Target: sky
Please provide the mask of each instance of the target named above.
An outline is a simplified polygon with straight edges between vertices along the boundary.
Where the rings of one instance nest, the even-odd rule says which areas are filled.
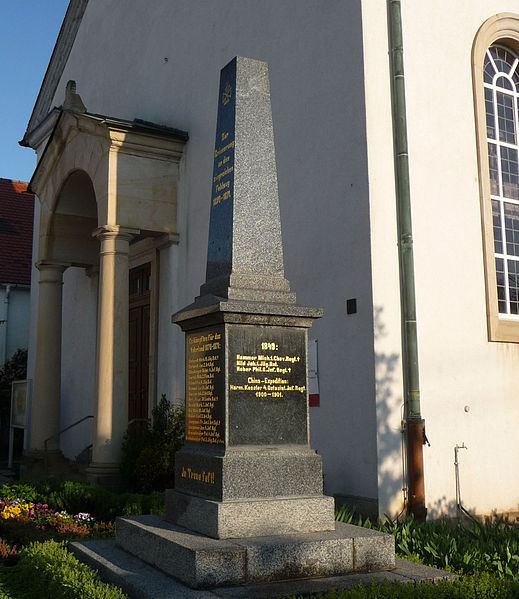
[[[68,4],[68,0],[0,0],[1,17],[0,34],[0,177],[14,180],[29,181],[36,165],[36,156],[32,148],[22,148],[18,143],[23,137],[56,41]]]

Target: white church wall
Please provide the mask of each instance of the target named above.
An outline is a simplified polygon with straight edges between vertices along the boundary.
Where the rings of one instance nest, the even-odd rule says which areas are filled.
[[[422,387],[423,407],[433,451],[426,462],[427,492],[431,509],[452,507],[455,490],[453,446],[464,443],[469,448],[460,453],[460,472],[464,507],[483,513],[495,510],[519,509],[519,481],[510,474],[519,468],[519,448],[516,443],[519,414],[516,394],[519,383],[519,344],[489,342],[487,335],[481,223],[471,70],[471,49],[478,29],[492,15],[502,12],[518,11],[517,1],[494,0],[491,7],[484,0],[466,1],[454,4],[443,1],[433,7],[420,3],[406,6],[404,13],[406,73],[409,77],[408,93],[410,157],[415,235],[420,362],[427,367],[422,369]]]
[[[374,392],[373,317],[370,276],[369,217],[366,158],[360,2],[327,1],[259,3],[251,0],[230,0],[214,3],[128,1],[123,4],[90,0],[53,103],[62,103],[66,81],[74,79],[88,111],[128,119],[139,118],[187,130],[190,135],[183,168],[183,191],[179,195],[179,244],[161,252],[161,274],[158,377],[157,392],[176,400],[183,391],[180,355],[184,352],[182,336],[170,322],[171,313],[191,302],[204,281],[219,70],[237,54],[269,62],[286,272],[300,303],[324,307],[325,317],[314,325],[310,336],[319,340],[320,407],[311,409],[312,444],[324,457],[326,492],[377,497],[377,466]],[[346,299],[357,298],[358,313],[346,316]]]
[[[95,361],[97,310],[98,275],[87,276],[85,269],[70,267],[64,273],[63,296],[61,397],[61,430],[94,413]],[[63,455],[72,460],[92,442],[93,419],[89,419],[61,435],[60,445]]]
[[[404,57],[415,262],[416,292],[422,411],[431,448],[424,447],[426,502],[431,516],[455,510],[454,446],[463,443],[469,448],[460,452],[461,487],[464,506],[478,513],[519,509],[519,484],[510,473],[517,471],[519,455],[516,439],[519,411],[515,397],[519,381],[517,344],[489,342],[487,337],[483,253],[474,116],[471,62],[472,43],[480,26],[495,13],[517,10],[517,3],[510,0],[496,0],[491,7],[483,0],[459,2],[403,3]],[[366,98],[370,191],[374,310],[384,318],[386,336],[375,338],[375,355],[395,356],[395,375],[388,391],[378,380],[380,489],[381,512],[384,505],[384,462],[396,475],[401,466],[384,451],[383,430],[398,431],[401,417],[400,340],[394,194],[393,164],[388,161],[392,148],[387,48],[374,40],[387,40],[385,1],[364,3],[364,41],[366,72]],[[387,415],[382,409],[387,392],[395,399]],[[398,503],[387,502],[389,510],[394,513]]]
[[[402,426],[403,384],[402,375],[399,264],[398,260],[393,148],[390,78],[388,52],[387,13],[384,0],[363,3],[363,26],[369,178],[369,183],[374,325],[373,334],[375,353],[377,400],[377,436],[379,513],[397,515],[403,509],[402,478]]]

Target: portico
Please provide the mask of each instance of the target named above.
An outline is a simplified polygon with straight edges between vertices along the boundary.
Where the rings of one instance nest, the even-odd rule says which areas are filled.
[[[72,422],[62,422],[61,368],[63,275],[70,267],[81,268],[97,285],[97,320],[93,316],[89,325],[95,333],[95,359],[91,374],[94,396],[90,404],[84,406],[85,415],[94,408],[92,461],[88,472],[93,480],[107,479],[117,473],[123,434],[128,425],[128,355],[129,261],[130,245],[149,237],[154,248],[169,242],[177,236],[177,193],[180,165],[187,136],[185,132],[138,121],[124,121],[85,112],[73,85],[69,82],[65,107],[51,111],[45,121],[33,133],[35,148],[46,146],[30,183],[40,202],[39,239],[35,260],[39,273],[37,289],[37,332],[29,442],[30,452],[42,452],[46,439],[50,448],[59,449],[59,431]]]

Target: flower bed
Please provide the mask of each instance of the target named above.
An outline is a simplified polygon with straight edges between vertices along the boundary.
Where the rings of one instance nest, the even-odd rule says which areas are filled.
[[[64,510],[59,511],[51,508],[47,503],[35,503],[20,497],[2,497],[0,501],[0,560],[12,559],[16,552],[16,547],[36,541],[44,541],[49,539],[68,540],[88,537],[105,538],[114,536],[115,528],[114,523],[97,522],[93,516],[85,511],[73,515]]]

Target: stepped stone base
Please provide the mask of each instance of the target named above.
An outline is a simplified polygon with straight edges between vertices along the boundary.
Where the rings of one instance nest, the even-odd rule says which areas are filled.
[[[220,502],[189,495],[172,489],[166,491],[166,520],[172,523],[216,539],[238,538],[256,536],[264,536],[308,532],[331,531],[335,530],[334,510],[334,501],[332,497],[320,496],[250,500]]]
[[[308,596],[327,592],[333,589],[348,589],[361,583],[365,586],[370,586],[375,582],[380,584],[385,581],[415,584],[427,581],[450,580],[456,579],[455,575],[429,567],[399,559],[395,560],[395,569],[370,573],[355,572],[341,576],[312,579],[303,579],[242,586],[219,587],[209,590],[199,590],[190,588],[115,546],[115,542],[111,540],[72,542],[70,548],[77,558],[97,570],[104,581],[121,587],[131,598],[138,599],[270,599],[280,597]]]
[[[116,545],[192,588],[208,588],[269,582],[294,579],[337,576],[352,572],[369,572],[394,569],[395,565],[394,538],[390,535],[346,524],[336,523],[335,530],[324,532],[303,533],[283,536],[268,536],[237,539],[218,540],[197,534],[167,522],[161,516],[147,516],[117,518]]]

